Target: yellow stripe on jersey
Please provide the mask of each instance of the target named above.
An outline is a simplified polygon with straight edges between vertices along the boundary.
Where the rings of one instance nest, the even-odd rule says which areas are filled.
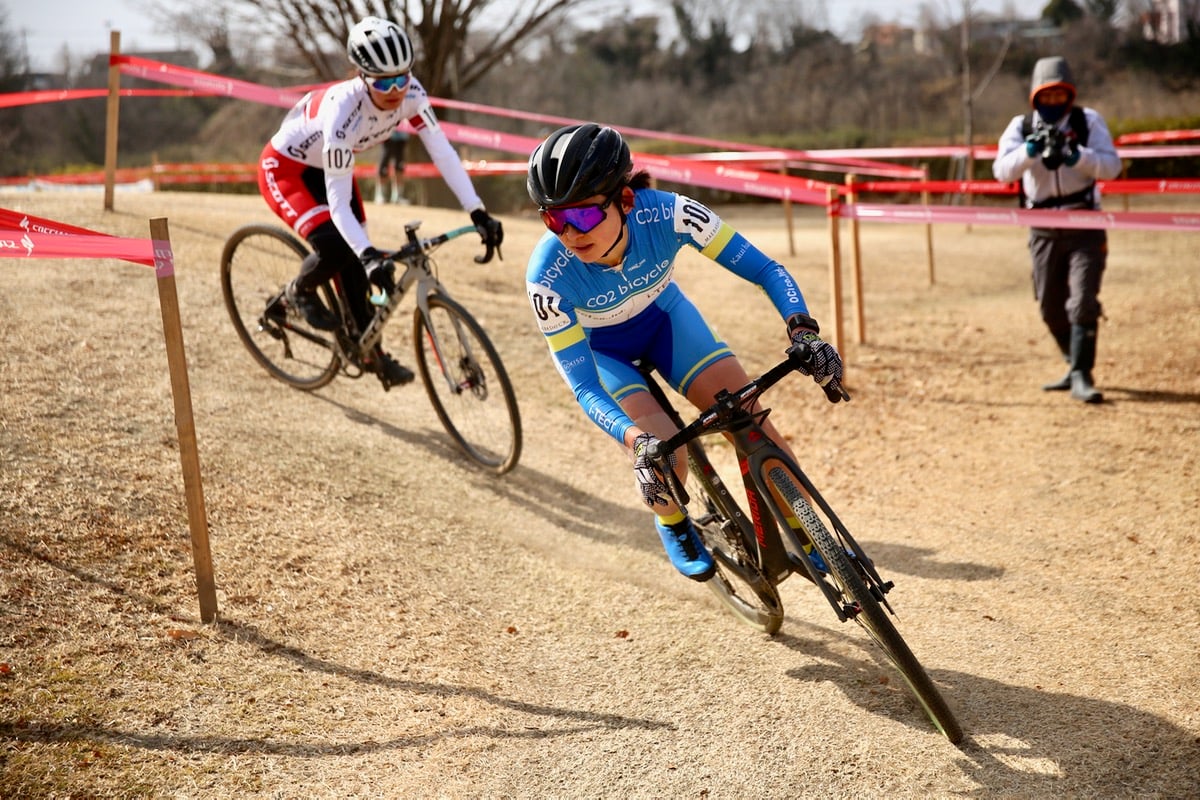
[[[715,260],[720,253],[736,233],[729,225],[722,221],[721,226],[716,235],[710,243],[701,250],[702,254],[711,259]]]
[[[566,349],[571,346],[585,339],[584,328],[577,323],[562,331],[546,337],[550,350],[556,353]]]

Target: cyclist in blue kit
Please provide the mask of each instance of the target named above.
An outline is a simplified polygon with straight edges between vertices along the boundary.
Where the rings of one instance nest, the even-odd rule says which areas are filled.
[[[592,123],[559,128],[531,153],[526,187],[549,231],[535,246],[527,269],[527,292],[556,367],[591,420],[629,451],[642,500],[656,513],[655,527],[675,568],[697,582],[711,579],[715,568],[692,523],[668,497],[663,480],[646,457],[648,445],[672,435],[676,428],[651,395],[634,362],[650,364],[668,384],[700,409],[708,407],[720,389],[738,389],[750,380],[728,345],[713,331],[673,279],[674,259],[681,248],[689,245],[733,273],[761,287],[784,321],[792,341],[806,341],[814,354],[807,372],[820,384],[836,390],[842,379],[842,360],[834,347],[820,339],[818,323],[810,316],[800,289],[786,269],[755,247],[704,205],[683,195],[652,189],[646,171],[633,172],[630,150],[618,131]],[[686,460],[676,453],[671,462],[683,479]],[[767,420],[763,425],[776,442],[784,442]]]

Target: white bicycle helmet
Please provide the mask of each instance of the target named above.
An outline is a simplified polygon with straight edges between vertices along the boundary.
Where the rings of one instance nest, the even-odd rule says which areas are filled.
[[[350,62],[367,75],[375,77],[395,75],[409,72],[413,63],[413,47],[407,34],[394,22],[373,16],[368,16],[353,26],[350,31],[347,43],[347,54]]]

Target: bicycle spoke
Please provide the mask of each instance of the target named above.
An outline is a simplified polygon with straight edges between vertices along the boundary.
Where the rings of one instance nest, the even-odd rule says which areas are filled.
[[[287,309],[280,295],[283,287],[296,275],[306,251],[302,244],[288,232],[275,226],[251,225],[237,230],[226,243],[221,262],[221,284],[226,306],[239,337],[254,358],[274,377],[299,388],[310,390],[323,386],[335,377],[338,363],[330,337],[313,329]]]

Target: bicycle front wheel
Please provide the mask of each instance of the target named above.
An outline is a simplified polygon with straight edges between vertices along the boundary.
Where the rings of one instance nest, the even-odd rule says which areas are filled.
[[[248,225],[236,230],[226,242],[221,258],[220,271],[221,287],[226,307],[239,338],[255,360],[275,378],[300,389],[314,390],[328,384],[337,374],[339,363],[335,346],[329,334],[311,328],[302,317],[290,312],[282,298],[283,289],[297,273],[301,262],[308,252],[300,240],[281,227],[266,225]],[[332,299],[325,288],[327,303]]]
[[[959,744],[963,735],[960,725],[937,688],[899,633],[873,592],[869,589],[843,546],[815,512],[799,488],[799,482],[778,466],[767,471],[770,482],[798,519],[828,567],[837,589],[843,597],[846,614],[860,625],[898,670],[936,728],[952,743]],[[809,485],[810,494],[816,493]]]
[[[480,325],[461,305],[444,295],[432,294],[427,299],[427,314],[418,308],[414,315],[414,344],[418,368],[430,400],[443,426],[470,458],[497,474],[506,473],[517,463],[522,445],[522,429],[515,393],[498,354]]]

